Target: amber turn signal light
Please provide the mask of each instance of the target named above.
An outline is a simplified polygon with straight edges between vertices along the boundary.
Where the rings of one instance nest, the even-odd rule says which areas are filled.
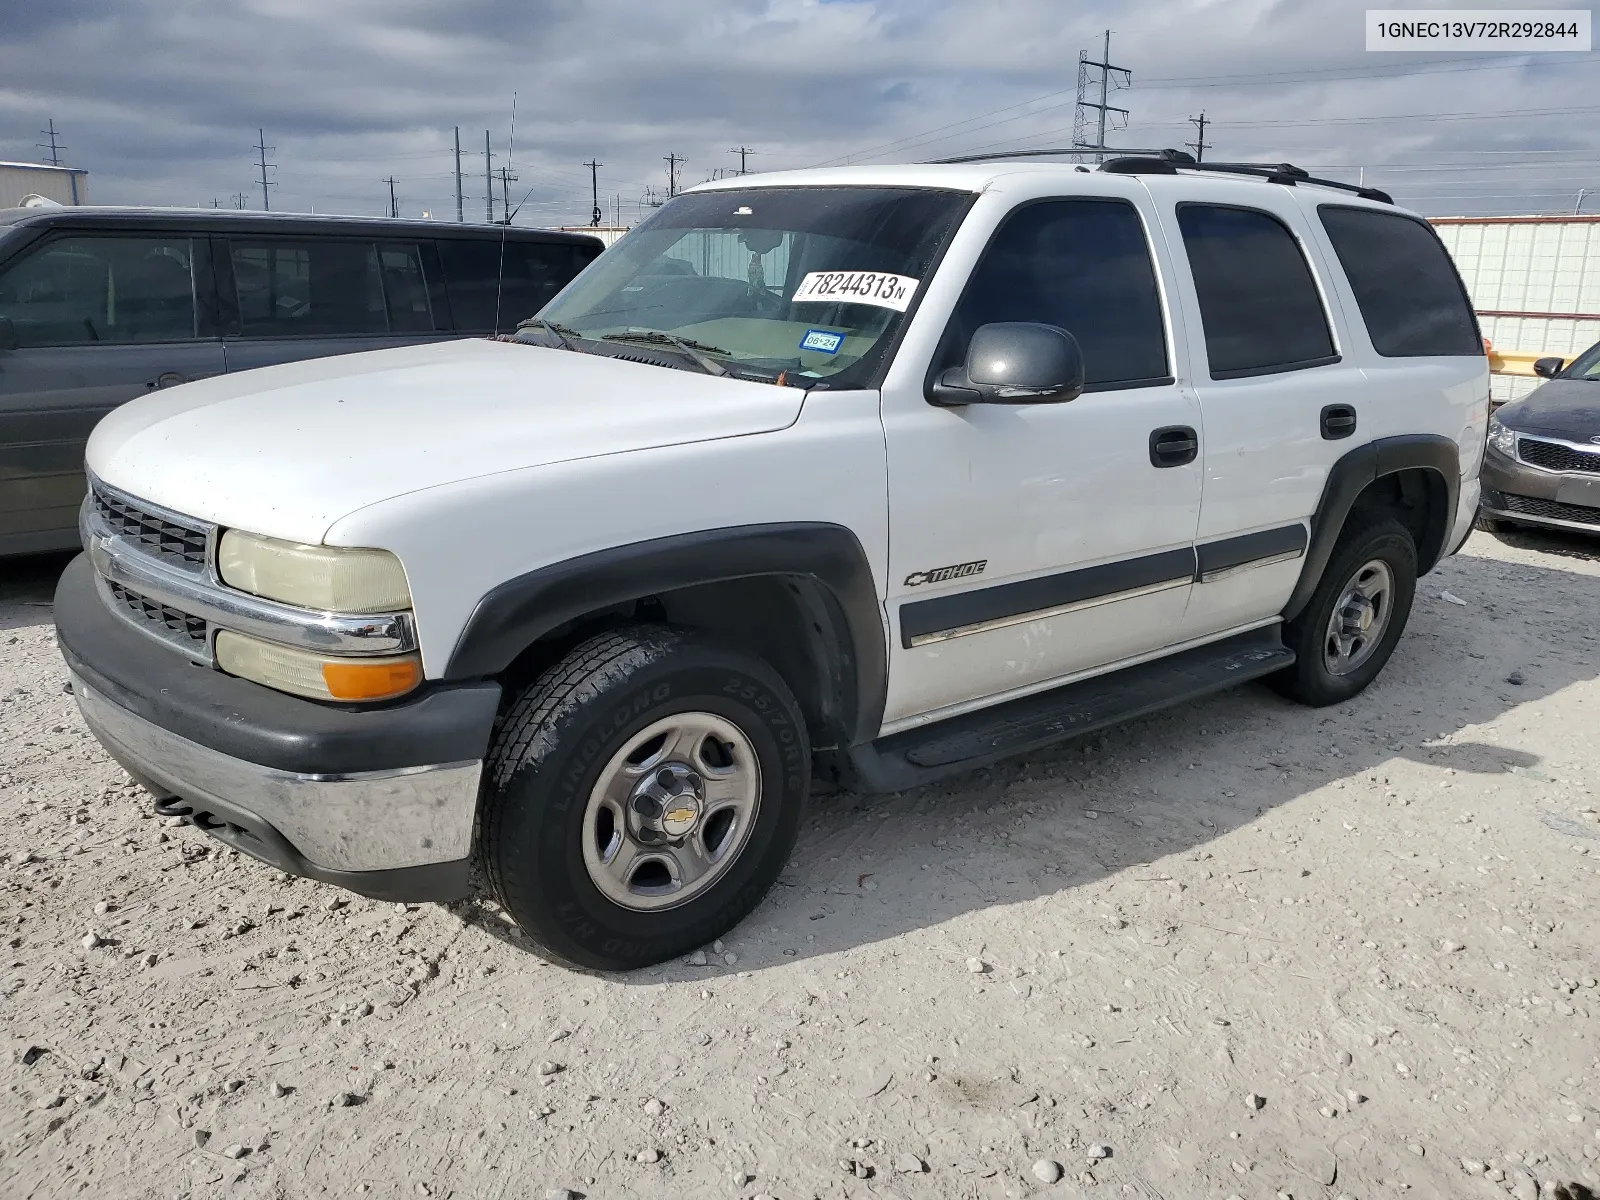
[[[421,681],[422,673],[419,661],[414,657],[366,662],[354,661],[324,662],[321,668],[324,681],[332,698],[347,701],[369,701],[391,698],[412,690]]]

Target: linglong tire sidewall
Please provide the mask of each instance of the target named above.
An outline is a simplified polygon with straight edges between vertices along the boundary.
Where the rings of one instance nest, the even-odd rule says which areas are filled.
[[[809,779],[809,757],[803,725],[785,688],[743,664],[681,664],[671,655],[636,672],[623,687],[607,691],[553,723],[547,751],[514,773],[500,802],[507,806],[495,852],[502,857],[495,870],[502,902],[523,929],[558,956],[577,965],[607,969],[653,963],[700,946],[729,929],[758,904],[789,857],[797,832]],[[761,768],[762,797],[751,836],[726,874],[702,895],[675,909],[632,911],[604,897],[589,877],[582,855],[583,821],[588,798],[602,768],[627,739],[659,718],[686,711],[707,711],[735,723],[749,739]]]

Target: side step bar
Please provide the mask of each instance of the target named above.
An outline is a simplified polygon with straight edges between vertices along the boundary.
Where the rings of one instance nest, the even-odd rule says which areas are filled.
[[[1295,654],[1281,643],[1280,627],[1272,626],[1093,678],[894,735],[845,751],[844,785],[865,792],[894,792],[934,782],[1273,673],[1295,663]]]

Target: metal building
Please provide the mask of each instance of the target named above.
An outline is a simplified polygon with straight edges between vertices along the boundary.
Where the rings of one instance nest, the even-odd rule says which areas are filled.
[[[1495,349],[1516,360],[1492,378],[1491,393],[1496,402],[1521,398],[1541,382],[1527,365],[1534,356],[1557,355],[1569,360],[1600,339],[1600,216],[1567,216],[1452,217],[1432,218],[1432,223],[1455,260],[1477,310],[1483,333]]]
[[[0,209],[18,207],[27,196],[37,195],[64,205],[81,205],[87,203],[86,170],[33,163],[0,161]]]

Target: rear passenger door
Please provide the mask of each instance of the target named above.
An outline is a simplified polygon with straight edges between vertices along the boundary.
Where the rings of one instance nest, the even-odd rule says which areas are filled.
[[[75,546],[77,510],[85,491],[84,446],[95,424],[112,409],[136,396],[223,371],[223,352],[216,333],[207,239],[154,232],[141,234],[61,233],[47,238],[0,271],[0,315],[10,318],[18,348],[0,352],[0,554]]]
[[[1300,574],[1312,516],[1332,464],[1351,447],[1365,404],[1365,374],[1342,353],[1325,266],[1297,205],[1275,185],[1217,181],[1207,186],[1207,202],[1167,201],[1163,214],[1174,249],[1187,268],[1178,271],[1206,445],[1204,493],[1197,538],[1198,578],[1182,625],[1185,640],[1272,620],[1283,608]]]
[[[442,301],[438,265],[430,242],[264,235],[217,238],[218,289],[223,301],[224,343],[228,372],[305,359],[438,340],[451,336]]]

